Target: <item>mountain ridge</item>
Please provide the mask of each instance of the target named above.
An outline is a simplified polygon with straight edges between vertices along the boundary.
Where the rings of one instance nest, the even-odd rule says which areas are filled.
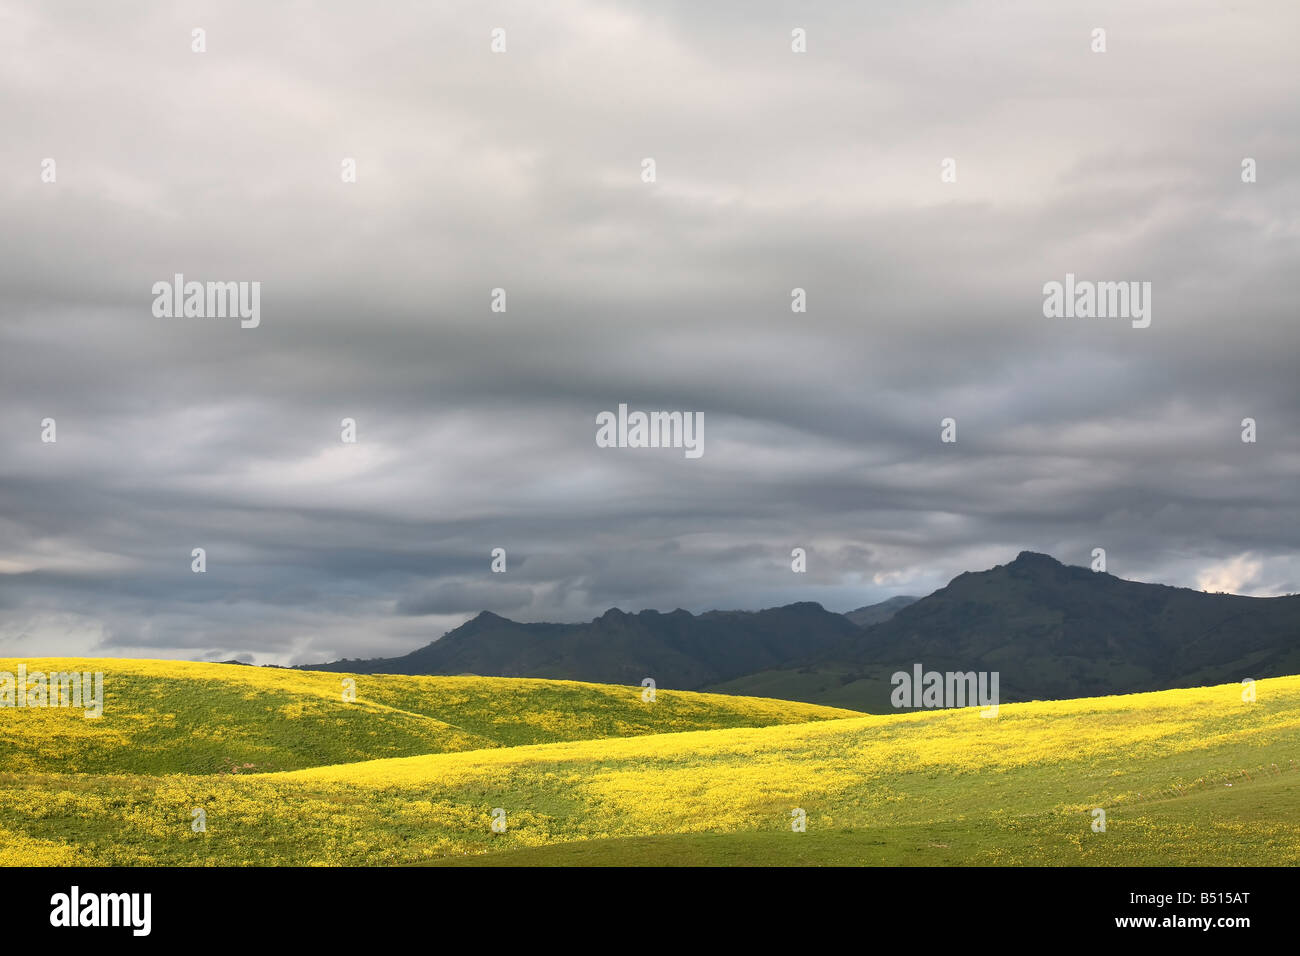
[[[1022,550],[1013,561],[982,571],[965,571],[928,596],[910,600],[901,596],[842,615],[810,600],[758,611],[625,611],[612,607],[593,620],[577,624],[519,623],[487,610],[425,646],[399,657],[300,665],[301,669],[364,673],[474,674],[636,684],[649,677],[662,687],[760,695],[888,713],[890,676],[918,664],[942,671],[999,671],[1003,701],[1107,695],[1300,673],[1300,596],[1257,598],[1124,580],[1108,573],[1063,564],[1047,554]],[[882,618],[860,626],[849,615],[872,610]]]

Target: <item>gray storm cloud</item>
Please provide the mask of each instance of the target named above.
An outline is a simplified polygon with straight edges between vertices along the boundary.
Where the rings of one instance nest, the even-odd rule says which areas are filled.
[[[296,662],[405,652],[484,608],[527,620],[590,618],[609,607],[703,610],[817,600],[836,610],[929,589],[1032,548],[1081,565],[1098,546],[1121,577],[1263,594],[1300,591],[1295,297],[1292,282],[1300,252],[1300,79],[1292,48],[1300,13],[1293,3],[1025,3],[982,9],[948,3],[909,4],[887,12],[856,5],[582,3],[354,6],[0,4],[0,205],[0,654],[89,653]],[[696,461],[670,450],[595,447],[595,415],[619,405],[704,413],[707,453]],[[1043,286],[1066,276],[1153,283],[1153,323],[1043,317]],[[261,282],[261,320],[153,316],[151,285],[179,273],[192,280]],[[808,574],[790,572],[791,548],[808,550]],[[792,28],[808,30],[808,53],[790,52]],[[958,442],[939,443],[943,418],[957,419]],[[1107,28],[1107,53],[1088,50],[1095,26]],[[1241,183],[1242,158],[1258,161],[1258,183]],[[489,51],[492,28],[507,30],[507,53]],[[341,419],[357,420],[358,442],[340,442]],[[792,288],[806,289],[808,312],[791,313]],[[1258,442],[1240,442],[1244,417],[1258,421]],[[496,547],[510,556],[505,575],[488,569]],[[507,312],[489,310],[492,289],[507,289]],[[642,158],[656,159],[657,182],[640,181]],[[193,548],[207,550],[207,572],[191,572]],[[57,443],[41,442],[43,419],[57,421]],[[206,30],[206,53],[191,52],[192,29]],[[940,182],[946,157],[956,159],[957,182]],[[356,159],[357,182],[341,181],[344,159]]]

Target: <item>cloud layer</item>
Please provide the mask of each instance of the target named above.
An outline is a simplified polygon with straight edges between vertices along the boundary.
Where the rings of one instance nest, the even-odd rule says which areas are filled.
[[[1300,10],[1278,3],[912,4],[887,13],[855,5],[580,3],[354,7],[4,5],[0,10],[3,313],[0,317],[0,654],[96,653],[291,662],[402,653],[485,607],[522,620],[590,618],[610,606],[703,609],[817,600],[836,610],[934,587],[1032,548],[1083,565],[1098,546],[1121,577],[1263,594],[1299,591],[1295,267],[1300,258],[1300,80],[1292,47]],[[706,453],[596,447],[595,415],[619,405],[704,412]],[[1153,283],[1151,328],[1111,319],[1044,319],[1042,285],[1066,276]],[[179,272],[191,279],[261,282],[262,325],[242,330],[237,319],[153,317],[151,285]],[[808,550],[808,573],[791,573],[793,547]],[[807,29],[808,53],[791,53],[792,28]],[[507,573],[489,572],[492,548],[507,550]],[[1257,160],[1258,183],[1241,183],[1242,158]],[[507,53],[489,51],[492,28],[506,29]],[[806,289],[808,312],[791,313],[792,288]],[[957,443],[938,440],[945,417],[957,420]],[[1240,441],[1244,417],[1258,421],[1258,442]],[[1107,53],[1089,51],[1096,26],[1107,29]],[[58,443],[41,442],[42,419],[56,419]],[[207,550],[207,573],[191,573],[193,548]],[[359,442],[340,442],[340,420],[351,417]],[[507,290],[507,312],[489,310],[492,289]],[[193,28],[206,30],[206,53],[191,52]],[[656,159],[656,182],[641,182],[643,158]],[[957,182],[939,179],[946,157],[956,159]],[[57,181],[42,182],[42,159],[56,160]],[[340,181],[347,157],[356,159],[357,183]]]

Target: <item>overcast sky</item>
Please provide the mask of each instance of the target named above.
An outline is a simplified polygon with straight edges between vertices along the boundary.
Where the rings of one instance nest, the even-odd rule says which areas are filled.
[[[586,620],[609,608],[755,608],[811,599],[839,612],[901,593],[921,594],[1032,549],[1084,566],[1097,546],[1120,577],[1260,595],[1300,591],[1297,268],[1300,257],[1300,6],[1289,0],[1074,3],[754,3],[39,3],[0,2],[0,655],[82,654],[296,662],[405,653],[485,608],[521,620]],[[1066,277],[1152,283],[1151,326],[1140,330],[1123,318],[1044,318],[1043,284]],[[244,329],[235,318],[155,317],[152,285],[179,272],[188,280],[261,282],[261,326]],[[596,447],[596,414],[619,407],[703,413],[704,451]],[[808,572],[791,572],[793,547],[807,549]],[[957,420],[957,442],[940,442],[943,418]],[[344,417],[357,420],[357,443],[340,441]],[[492,289],[506,289],[507,312],[490,311]],[[791,312],[794,287],[806,289],[807,313]],[[507,550],[507,572],[489,571],[496,547]],[[1257,420],[1257,442],[1241,441],[1244,417]],[[807,53],[791,51],[793,29],[806,29]],[[1257,183],[1241,182],[1245,157],[1257,161]],[[190,570],[195,547],[206,549],[206,573]],[[505,29],[506,53],[489,49],[495,27]],[[941,181],[943,159],[956,159],[956,182]],[[44,418],[56,420],[56,443],[41,441]]]

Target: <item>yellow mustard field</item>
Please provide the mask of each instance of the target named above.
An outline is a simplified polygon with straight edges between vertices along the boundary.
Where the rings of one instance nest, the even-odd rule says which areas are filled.
[[[75,774],[8,770],[0,774],[0,864],[58,863],[70,857],[87,864],[404,864],[622,837],[748,834],[768,840],[753,852],[773,853],[771,840],[828,839],[841,862],[1116,863],[1300,863],[1300,676],[1257,681],[1255,701],[1244,701],[1241,684],[1082,700],[1003,705],[994,719],[972,709],[809,720],[759,726],[672,730],[701,713],[664,714],[664,732],[465,749],[268,772]],[[455,699],[500,693],[502,707],[520,707],[522,684],[488,679],[393,678],[393,687],[371,690],[375,716],[426,681],[466,681],[448,692]],[[825,718],[824,708],[722,697],[720,714],[772,720],[810,712]],[[638,688],[604,688],[631,727],[643,728],[651,711],[674,698],[661,690],[653,703],[642,702]],[[563,705],[549,701],[544,722],[556,734],[565,726]],[[311,675],[298,693],[314,693],[338,675]],[[712,695],[681,696],[692,708],[714,703]],[[483,713],[471,732],[481,735],[497,715]],[[276,672],[250,672],[248,690]],[[1104,833],[1093,829],[1098,808],[1108,815]],[[531,693],[566,692],[534,681]],[[509,727],[540,726],[516,715]],[[96,731],[81,727],[85,747]],[[624,720],[607,713],[601,727]]]
[[[652,705],[642,701],[642,688],[526,679],[342,674],[189,662],[109,659],[0,659],[0,673],[99,673],[103,674],[103,716],[87,720],[85,707],[0,707],[0,765],[4,770],[67,773],[270,772],[385,757],[471,750],[525,744],[736,726],[761,726],[850,716],[852,711],[794,702],[659,690]],[[354,700],[345,699],[345,680],[353,681]]]

